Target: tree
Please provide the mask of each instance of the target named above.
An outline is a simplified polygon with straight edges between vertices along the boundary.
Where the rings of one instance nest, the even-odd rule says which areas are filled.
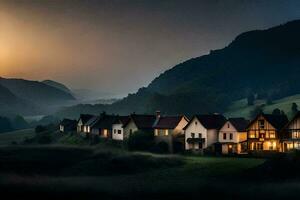
[[[293,101],[291,109],[293,114],[296,114],[298,111],[298,105],[294,102]]]
[[[250,93],[252,94],[248,95],[247,100],[249,106],[251,105],[255,105],[254,104],[255,97],[254,94]]]
[[[25,119],[21,116],[20,115],[16,116],[12,121],[13,127],[16,131],[17,130],[29,128],[29,125],[27,121],[25,121]]]
[[[150,150],[150,149],[154,144],[154,135],[152,132],[136,131],[129,137],[128,142],[128,149],[131,150],[140,150],[145,151]]]
[[[272,114],[275,115],[281,115],[281,110],[277,108],[273,110]]]
[[[5,132],[12,131],[13,129],[11,122],[8,118],[4,117],[0,117],[0,133]]]
[[[263,106],[261,105],[262,106],[257,106],[252,110],[250,114],[251,116],[251,118],[253,118],[257,116],[257,115],[263,111]]]

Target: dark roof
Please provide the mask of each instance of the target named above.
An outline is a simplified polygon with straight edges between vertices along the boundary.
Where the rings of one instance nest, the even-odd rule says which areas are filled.
[[[158,118],[158,119],[153,126],[153,128],[162,129],[172,129],[176,128],[179,123],[184,116],[162,116]]]
[[[226,121],[226,119],[223,115],[219,114],[208,114],[204,115],[197,115],[195,116],[206,129],[219,129],[223,126]],[[185,127],[186,128],[189,124]]]
[[[93,117],[95,116],[88,114],[81,114],[79,120],[81,119],[83,123],[84,124]]]
[[[94,116],[88,120],[84,125],[88,126],[92,126],[100,120],[100,116]]]
[[[92,128],[105,129],[110,129],[112,128],[112,124],[115,122],[118,117],[119,116],[111,115],[102,115],[104,116],[100,116],[96,123],[93,126],[92,124]]]
[[[288,123],[288,119],[286,115],[281,115],[267,114],[261,113],[257,115],[255,119],[251,121],[251,123],[247,126],[249,127],[257,120],[259,116],[263,116],[275,129],[280,130]]]
[[[63,119],[60,124],[60,125],[65,126],[70,126],[77,125],[77,121],[75,120],[67,119]]]
[[[285,126],[285,128],[289,128],[287,127],[292,123],[294,123],[292,122],[298,118],[300,118],[300,111],[298,111],[293,117]]]
[[[118,121],[123,125],[127,123],[128,123],[129,119],[130,121],[130,116],[119,116],[117,120]]]
[[[246,129],[248,125],[250,122],[250,121],[243,118],[229,118],[228,121],[234,126],[236,130],[241,132],[242,131],[246,131]]]
[[[283,128],[288,122],[288,117],[287,119],[286,115],[279,115],[267,114],[263,114],[263,115],[268,122],[275,128],[279,130]]]
[[[130,115],[130,120],[129,119],[127,123],[123,125],[123,127],[127,126],[130,121],[132,120],[133,120],[133,121],[139,130],[140,129],[152,129],[152,127],[156,119],[156,116],[154,115],[144,115],[134,114]]]

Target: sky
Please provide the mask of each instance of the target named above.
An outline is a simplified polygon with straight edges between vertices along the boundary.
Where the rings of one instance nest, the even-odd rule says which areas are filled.
[[[139,87],[147,86],[153,79],[166,70],[188,59],[206,54],[215,49],[220,49],[227,45],[240,33],[256,29],[265,29],[291,20],[300,19],[300,0],[197,0],[71,0],[0,0],[0,76],[37,80],[52,79],[63,83],[73,89],[88,89],[100,92],[118,95],[123,95],[137,91]]]

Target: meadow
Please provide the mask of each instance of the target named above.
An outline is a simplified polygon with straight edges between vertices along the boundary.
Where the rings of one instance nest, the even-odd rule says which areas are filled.
[[[300,186],[300,173],[293,177],[298,168],[298,164],[293,168],[286,169],[285,165],[292,166],[295,160],[289,158],[290,163],[284,161],[273,163],[266,159],[231,157],[223,157],[186,155],[154,154],[146,152],[131,152],[116,144],[101,142],[95,145],[90,145],[72,135],[63,135],[54,132],[56,141],[48,145],[31,144],[27,145],[0,145],[0,186],[1,194],[16,198],[30,197],[32,199],[118,199],[180,199],[209,197],[213,199],[217,198],[228,199],[251,199],[255,198],[274,199],[280,199],[288,197],[297,197]],[[270,171],[274,166],[278,166],[276,170]],[[291,176],[285,176],[288,170]]]

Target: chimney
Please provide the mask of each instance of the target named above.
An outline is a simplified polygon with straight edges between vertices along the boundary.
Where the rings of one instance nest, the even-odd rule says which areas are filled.
[[[161,112],[160,111],[156,111],[156,118],[160,118],[161,116]]]

